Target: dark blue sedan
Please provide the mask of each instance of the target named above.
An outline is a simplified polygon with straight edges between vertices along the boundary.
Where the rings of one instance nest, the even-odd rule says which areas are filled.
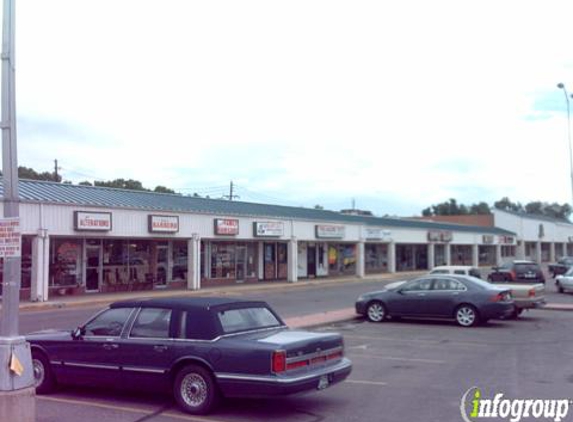
[[[134,389],[171,391],[181,408],[188,413],[204,414],[210,411],[221,397],[256,397],[277,396],[323,389],[343,380],[350,374],[352,365],[344,355],[343,337],[336,333],[318,333],[289,329],[269,305],[261,301],[245,301],[229,298],[164,298],[117,302],[97,314],[85,324],[72,331],[49,331],[30,334],[26,339],[31,343],[33,364],[37,394],[52,392],[58,383],[69,383]]]
[[[364,294],[357,299],[355,306],[357,314],[365,315],[371,322],[380,322],[389,317],[443,318],[448,319],[453,319],[461,326],[468,327],[483,323],[490,319],[506,318],[510,316],[514,310],[514,305],[509,289],[501,288],[474,277],[461,275],[441,275],[426,276],[406,282],[400,282],[392,283],[383,290]]]

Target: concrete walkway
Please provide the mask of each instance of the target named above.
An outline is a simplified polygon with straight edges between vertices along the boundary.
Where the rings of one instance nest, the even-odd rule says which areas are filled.
[[[80,307],[105,306],[116,301],[143,298],[177,296],[181,297],[204,296],[224,296],[236,293],[242,293],[292,289],[311,286],[322,286],[361,282],[381,282],[395,280],[397,274],[377,274],[363,278],[351,277],[343,277],[339,278],[302,280],[295,283],[281,282],[262,282],[254,284],[240,284],[215,287],[208,287],[197,291],[187,290],[157,290],[99,294],[89,294],[74,296],[59,297],[46,302],[28,302],[24,301],[20,303],[20,310],[33,311],[50,310],[64,308]],[[315,314],[293,317],[285,319],[286,323],[293,328],[314,326],[350,320],[358,317],[353,307],[332,311],[320,312]],[[549,303],[542,309],[565,311],[573,311],[573,304]],[[400,274],[405,280],[426,273],[424,272],[410,272]]]

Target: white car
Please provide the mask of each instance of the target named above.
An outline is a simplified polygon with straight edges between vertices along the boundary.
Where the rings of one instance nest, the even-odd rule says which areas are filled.
[[[564,273],[566,274],[558,275],[557,274],[555,283],[559,293],[573,292],[573,267],[572,267]]]

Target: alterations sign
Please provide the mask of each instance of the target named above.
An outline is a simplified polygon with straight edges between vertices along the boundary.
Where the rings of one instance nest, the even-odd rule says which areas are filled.
[[[21,257],[21,237],[20,218],[0,218],[0,257],[15,257],[13,258]]]
[[[284,235],[284,226],[283,222],[254,222],[254,237],[280,237]]]
[[[75,230],[80,231],[110,231],[112,228],[112,218],[111,213],[105,212],[94,212],[74,211],[74,226]]]
[[[148,215],[148,228],[149,232],[173,233],[177,233],[179,230],[179,216],[155,215]]]

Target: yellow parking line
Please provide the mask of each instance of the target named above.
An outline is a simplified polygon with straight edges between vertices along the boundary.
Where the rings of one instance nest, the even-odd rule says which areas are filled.
[[[344,381],[344,383],[359,384],[372,385],[381,386],[385,386],[389,384],[386,382],[371,381],[361,380],[348,380],[348,379]]]
[[[88,401],[72,399],[61,398],[42,396],[37,396],[37,398],[41,400],[77,405],[87,406],[111,410],[123,411],[133,413],[148,414],[153,411],[148,409],[146,410],[133,407],[113,405]],[[165,412],[160,415],[182,420],[201,422],[229,422],[221,420],[180,414]]]

